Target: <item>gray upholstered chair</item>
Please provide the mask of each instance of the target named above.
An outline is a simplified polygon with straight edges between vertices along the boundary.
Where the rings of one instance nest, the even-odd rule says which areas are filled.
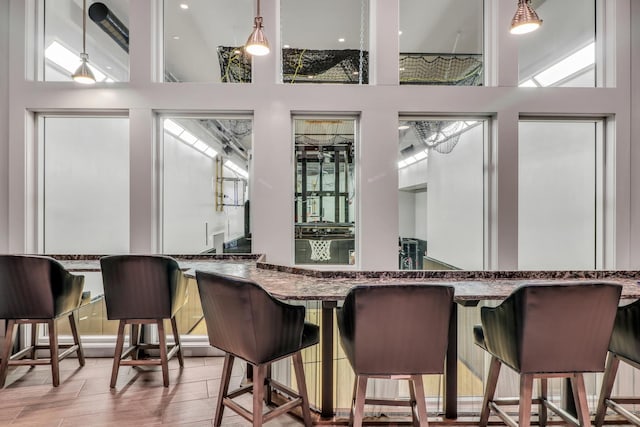
[[[196,271],[197,282],[211,345],[225,352],[225,358],[222,377],[215,414],[214,426],[220,426],[225,405],[257,426],[301,405],[304,424],[310,427],[311,421],[301,350],[319,342],[319,327],[304,321],[305,307],[287,304],[274,298],[257,284],[247,280],[218,274]],[[291,356],[298,388],[297,394],[268,376],[268,369],[273,362]],[[230,392],[229,387],[233,364],[236,356],[253,366],[253,381],[249,385]],[[265,394],[265,385],[276,389],[292,398],[286,403],[263,414],[263,400],[270,401],[270,396]],[[233,399],[247,392],[253,392],[252,412],[248,411]]]
[[[609,351],[595,419],[595,427],[602,427],[608,407],[631,422],[635,425],[640,425],[640,418],[621,405],[626,404],[640,404],[640,397],[611,397],[612,390],[620,361],[624,362],[636,368],[640,368],[640,300],[618,308],[609,347]]]
[[[176,260],[168,256],[154,255],[116,255],[103,257],[100,261],[102,273],[107,316],[109,320],[119,320],[119,324],[110,387],[115,387],[120,366],[138,366],[161,365],[164,387],[169,386],[168,361],[176,354],[182,368],[184,361],[175,316],[176,312],[187,302],[187,289],[186,278],[180,269]],[[157,324],[159,343],[140,342],[140,324]],[[174,341],[174,345],[167,345],[163,319],[170,319]],[[125,325],[131,325],[131,341],[128,349],[123,352]],[[159,349],[159,358],[139,358],[140,352],[149,349]]]
[[[71,274],[57,261],[48,257],[20,255],[0,255],[0,319],[7,319],[2,359],[0,363],[0,387],[4,386],[9,366],[20,365],[36,365],[51,364],[53,386],[59,386],[59,361],[76,352],[80,366],[85,364],[74,312],[81,304],[85,276]],[[31,342],[29,346],[12,355],[14,333],[18,324],[31,324]],[[56,319],[67,317],[70,323],[74,343],[70,345],[59,345]],[[37,330],[39,323],[48,325],[49,346],[37,345]],[[51,356],[47,359],[37,358],[37,350],[48,349]],[[64,349],[63,353],[58,352],[60,348]]]
[[[494,399],[500,369],[503,363],[520,374],[519,426],[526,427],[530,425],[534,378],[540,378],[540,397],[534,401],[539,403],[539,424],[546,425],[548,408],[572,425],[590,426],[590,417],[583,376],[583,372],[600,372],[604,370],[604,364],[621,290],[620,285],[597,283],[576,283],[526,285],[517,289],[497,307],[481,307],[481,326],[474,327],[474,337],[477,344],[492,355],[479,424],[483,427],[487,425],[491,409],[510,425],[518,425],[497,405],[504,404],[514,404],[514,399]],[[577,415],[577,418],[547,399],[547,380],[552,377],[570,378]]]
[[[448,331],[454,292],[453,287],[440,285],[407,284],[403,285],[380,285],[358,286],[351,289],[337,315],[342,347],[356,375],[350,420],[357,427],[362,425],[365,403],[410,406],[414,425],[428,426],[422,374],[444,374],[444,363],[448,342]],[[398,400],[366,399],[367,382],[369,378],[392,378],[409,380],[410,400]]]

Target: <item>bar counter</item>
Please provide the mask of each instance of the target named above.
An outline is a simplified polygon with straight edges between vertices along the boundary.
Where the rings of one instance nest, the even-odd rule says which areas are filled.
[[[264,257],[257,255],[173,255],[188,277],[194,278],[196,270],[213,272],[245,278],[258,283],[274,296],[285,300],[322,301],[321,328],[322,367],[321,388],[322,392],[320,412],[323,418],[332,418],[334,414],[333,390],[334,386],[333,348],[334,336],[334,310],[352,287],[360,284],[391,283],[440,283],[454,286],[455,291],[453,307],[449,330],[449,343],[444,377],[445,383],[444,410],[446,419],[457,419],[457,305],[474,306],[482,300],[503,300],[517,287],[525,283],[548,282],[564,283],[568,282],[597,281],[623,285],[622,300],[640,299],[639,271],[450,271],[352,271],[332,271],[275,265],[264,261]],[[80,272],[99,271],[99,256],[84,256],[52,255],[71,271]]]

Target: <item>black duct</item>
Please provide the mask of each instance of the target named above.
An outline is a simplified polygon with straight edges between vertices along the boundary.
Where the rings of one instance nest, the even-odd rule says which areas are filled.
[[[129,51],[129,30],[109,9],[103,2],[95,2],[89,7],[88,14],[91,19],[124,50],[128,53]]]

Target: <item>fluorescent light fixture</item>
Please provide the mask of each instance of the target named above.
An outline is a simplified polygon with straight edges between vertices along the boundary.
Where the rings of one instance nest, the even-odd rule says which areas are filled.
[[[418,161],[420,161],[428,157],[427,150],[425,150],[415,154],[413,157]]]
[[[172,120],[169,119],[165,119],[163,125],[164,129],[169,132],[176,136],[178,136],[185,130],[177,124]]]
[[[210,147],[208,147],[204,152],[204,154],[212,158],[214,158],[218,153],[217,151]]]
[[[196,149],[204,153],[209,147],[208,145],[200,140],[197,140],[193,145]]]
[[[70,73],[74,73],[81,64],[82,62],[79,56],[56,41],[53,41],[45,50],[45,58],[49,60]],[[97,81],[101,82],[105,80],[106,76],[104,73],[91,64],[87,64],[93,73]]]
[[[249,174],[245,170],[238,166],[236,164],[229,160],[227,160],[224,164],[226,167],[245,178],[248,178]]]
[[[519,87],[538,87],[538,86],[533,79],[528,79],[519,84]]]
[[[197,141],[198,141],[198,138],[194,136],[194,135],[187,131],[184,131],[179,137],[180,137],[180,139],[189,144],[192,145]]]
[[[535,80],[539,82],[543,86],[550,86],[575,74],[591,66],[595,63],[595,43],[591,43],[538,74],[534,76]]]
[[[405,130],[410,128],[410,126],[406,124],[401,124],[398,126],[398,130]]]
[[[403,168],[407,166],[407,164],[405,160],[403,160],[398,162],[398,168]]]
[[[415,156],[411,156],[404,160],[406,161],[407,166],[416,163],[418,161]]]
[[[188,10],[189,9],[189,5],[185,3],[181,3],[183,4],[180,4],[180,8],[184,10]]]
[[[343,43],[345,42],[345,38],[340,38],[339,37],[338,42]]]

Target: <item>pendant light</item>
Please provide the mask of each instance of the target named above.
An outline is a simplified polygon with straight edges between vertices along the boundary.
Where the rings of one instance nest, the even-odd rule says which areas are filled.
[[[518,0],[518,8],[512,20],[510,32],[513,34],[525,34],[537,30],[541,25],[543,21],[539,18],[537,14],[530,4],[530,0]]]
[[[269,44],[263,32],[262,18],[260,15],[260,0],[257,0],[257,15],[254,19],[254,28],[245,45],[245,51],[251,55],[260,56],[269,54],[270,50]]]
[[[73,80],[79,83],[84,84],[92,84],[96,83],[95,77],[88,64],[88,55],[86,52],[86,17],[87,13],[86,8],[86,0],[83,0],[83,47],[82,52],[80,56],[82,61],[80,65],[77,69],[72,76]]]

